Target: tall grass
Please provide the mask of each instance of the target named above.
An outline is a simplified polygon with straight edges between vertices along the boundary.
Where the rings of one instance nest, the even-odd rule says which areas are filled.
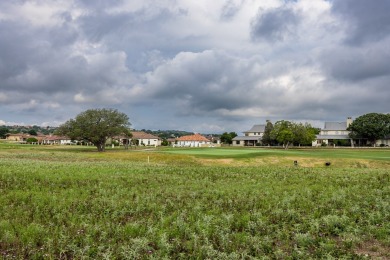
[[[355,258],[364,257],[358,252],[369,243],[377,246],[364,249],[369,254],[380,253],[380,257],[389,257],[390,233],[390,172],[386,169],[359,169],[279,167],[234,167],[202,166],[188,157],[164,156],[148,164],[143,153],[118,153],[119,158],[114,159],[114,154],[84,153],[42,151],[38,152],[6,152],[0,153],[0,253],[2,258],[49,259],[83,259],[216,258],[266,258],[275,259],[298,258]]]

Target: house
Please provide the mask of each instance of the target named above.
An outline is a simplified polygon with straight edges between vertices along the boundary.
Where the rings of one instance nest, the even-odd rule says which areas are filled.
[[[265,125],[254,125],[251,129],[243,132],[245,136],[236,136],[236,137],[232,139],[233,143],[232,142],[233,146],[256,146],[256,145],[261,143],[261,140],[265,130]]]
[[[15,134],[8,133],[7,135],[6,133],[6,140],[11,141],[20,142],[25,143],[29,138],[33,138],[37,139],[37,143],[42,143],[42,140],[47,136],[41,134],[36,136],[36,135],[25,134],[21,133]]]
[[[386,147],[390,146],[390,135],[387,136],[380,140],[377,140],[376,145],[377,146],[381,147],[382,146],[388,146]]]
[[[15,134],[7,133],[6,136],[6,140],[13,141],[17,141],[22,142],[28,140],[26,139],[30,137],[30,135],[24,134]]]
[[[316,136],[316,140],[312,142],[312,146],[319,146],[324,145],[328,146],[330,145],[334,146],[339,145],[349,145],[353,146],[354,142],[353,141],[349,136],[350,131],[346,130],[353,121],[351,117],[348,117],[346,121],[344,122],[325,122],[324,127],[325,128],[321,129],[320,134]]]
[[[138,145],[153,146],[161,146],[161,138],[158,137],[151,134],[146,133],[142,131],[133,131],[131,140]]]
[[[46,136],[41,142],[42,144],[51,145],[66,145],[73,144],[71,138],[65,136],[61,136],[54,135],[50,136]]]
[[[212,144],[210,140],[203,136],[199,134],[195,134],[193,135],[182,136],[175,141],[177,142],[176,146],[183,147],[200,147],[209,146]]]

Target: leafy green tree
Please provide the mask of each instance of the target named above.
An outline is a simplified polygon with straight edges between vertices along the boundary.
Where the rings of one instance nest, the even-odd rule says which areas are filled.
[[[271,121],[267,120],[267,122],[265,128],[264,133],[262,137],[262,141],[263,145],[273,145],[275,140],[271,138],[271,133],[273,129],[273,125]]]
[[[168,146],[169,144],[168,140],[164,138],[161,143],[162,146]]]
[[[288,121],[281,120],[275,123],[274,127],[270,134],[271,140],[276,140],[279,144],[283,144],[286,149],[292,144],[299,145],[310,145],[315,139],[318,132],[316,128],[312,127],[310,124],[306,123],[305,124],[299,123],[295,123]]]
[[[291,125],[294,137],[293,143],[296,145],[311,145],[312,141],[314,141],[316,137],[317,130],[309,124],[307,123],[304,124],[300,123],[292,123],[292,125]]]
[[[93,143],[97,148],[99,152],[105,151],[105,145],[108,138],[112,138],[114,136],[123,134],[127,136],[131,135],[129,128],[131,124],[127,115],[123,113],[119,112],[115,109],[104,109],[89,109],[77,115],[75,119],[70,119],[59,127],[56,132],[58,134],[67,136],[74,140],[84,140]]]
[[[294,141],[294,135],[292,129],[292,123],[288,121],[282,120],[276,122],[272,131],[271,132],[271,139],[276,140],[279,144],[283,144],[283,146],[287,149],[290,144]]]
[[[37,136],[38,135],[36,130],[34,129],[32,129],[28,131],[28,134],[35,136]]]
[[[38,142],[38,139],[34,138],[35,137],[31,137],[26,140],[27,143],[31,143]]]
[[[5,138],[7,133],[9,133],[9,129],[5,127],[1,127],[0,130],[0,139],[4,139]]]
[[[220,139],[222,143],[228,144],[232,144],[232,139],[237,136],[237,133],[233,132],[227,133],[229,132],[225,132],[221,135]]]
[[[350,136],[353,139],[362,138],[366,139],[371,142],[375,146],[377,140],[381,139],[390,134],[390,114],[373,113],[369,113],[364,115],[360,116],[353,121],[348,128],[349,131],[351,131]]]

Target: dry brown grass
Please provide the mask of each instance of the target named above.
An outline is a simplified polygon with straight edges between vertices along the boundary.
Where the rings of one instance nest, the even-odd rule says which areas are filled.
[[[355,250],[356,254],[364,257],[368,257],[371,259],[377,259],[386,260],[390,259],[390,247],[382,244],[377,241],[373,240],[369,240],[371,241],[366,241],[361,243]]]
[[[326,167],[324,163],[329,162],[332,164],[328,167],[343,168],[367,168],[376,169],[390,168],[390,163],[387,161],[372,160],[354,159],[338,159],[333,158],[331,159],[321,158],[295,157],[291,157],[269,156],[267,157],[261,157],[246,159],[238,159],[230,158],[218,159],[214,159],[196,158],[195,160],[201,164],[207,166],[242,166],[269,166],[290,167],[294,166],[294,161],[298,162],[298,167],[311,168]]]

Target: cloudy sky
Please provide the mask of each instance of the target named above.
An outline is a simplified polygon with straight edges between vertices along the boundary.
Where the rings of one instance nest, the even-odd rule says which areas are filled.
[[[286,119],[298,122],[308,122],[321,127],[324,121],[343,121],[349,116],[355,117],[370,112],[390,113],[390,0],[384,0],[187,0],[0,0],[0,124],[31,124],[56,126],[89,108],[115,108],[128,115],[135,129],[177,129],[205,133],[218,133],[226,131],[243,132],[255,124],[264,123],[266,119],[273,120]]]

